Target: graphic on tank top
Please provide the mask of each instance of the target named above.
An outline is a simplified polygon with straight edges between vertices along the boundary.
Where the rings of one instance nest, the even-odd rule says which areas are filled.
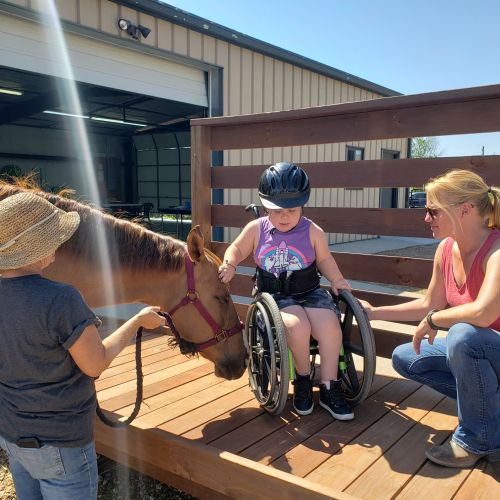
[[[299,249],[293,246],[287,246],[286,242],[282,240],[279,245],[266,249],[265,253],[260,255],[261,263],[261,268],[278,276],[282,271],[294,271],[306,268],[308,264],[306,259]]]

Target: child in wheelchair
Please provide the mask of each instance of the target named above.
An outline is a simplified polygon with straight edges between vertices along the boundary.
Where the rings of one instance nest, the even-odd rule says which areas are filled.
[[[309,199],[310,185],[307,174],[297,165],[281,162],[271,166],[262,173],[259,184],[259,196],[267,214],[247,224],[241,233],[226,250],[223,263],[219,269],[220,279],[226,284],[234,277],[237,265],[252,253],[257,266],[255,285],[258,292],[268,292],[272,295],[279,308],[287,333],[287,341],[294,358],[296,373],[293,402],[295,410],[301,415],[309,415],[314,408],[310,359],[310,336],[317,340],[321,361],[321,378],[319,404],[335,418],[341,420],[350,420],[355,417],[346,400],[338,374],[339,354],[342,342],[342,335],[338,317],[338,306],[328,291],[321,288],[318,271],[331,282],[331,288],[335,294],[340,289],[350,289],[329,251],[324,232],[320,227],[303,215],[303,207]]]

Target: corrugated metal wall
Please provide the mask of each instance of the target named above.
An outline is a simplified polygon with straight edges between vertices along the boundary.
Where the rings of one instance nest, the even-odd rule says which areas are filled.
[[[129,37],[117,29],[117,19],[122,17],[151,28],[149,37],[138,42],[156,48],[216,65],[223,68],[223,115],[234,115],[301,108],[306,107],[379,98],[379,94],[356,87],[215,38],[130,9],[107,0],[55,0],[60,14],[63,19],[120,37]],[[305,162],[326,161],[341,161],[346,159],[346,145],[364,147],[364,159],[380,159],[382,149],[400,151],[402,157],[406,156],[407,143],[405,139],[395,139],[347,143],[334,143],[325,145],[230,151],[224,154],[224,165],[269,164],[279,161]],[[379,189],[313,189],[310,204],[318,206],[379,207]],[[255,190],[230,190],[224,194],[226,202],[232,204],[245,204],[258,201]],[[363,238],[359,236],[339,234],[330,236],[329,243],[335,243]],[[14,4],[29,8],[36,8],[36,0],[9,0]],[[404,193],[401,189],[398,198],[400,207],[404,202]],[[236,236],[236,231],[230,231],[227,237],[231,239]]]

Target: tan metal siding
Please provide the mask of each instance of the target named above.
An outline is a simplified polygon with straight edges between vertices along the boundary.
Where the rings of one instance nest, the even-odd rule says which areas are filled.
[[[119,17],[125,17],[135,23],[140,23],[152,29],[150,36],[137,42],[170,52],[217,65],[223,69],[223,115],[294,109],[304,107],[378,98],[378,94],[333,79],[220,40],[121,6],[107,0],[56,0],[62,18],[117,36],[128,38],[126,34],[118,30],[116,23]],[[275,148],[224,152],[224,164],[232,165],[249,164],[270,164],[277,161],[286,160],[297,162],[346,160],[346,143],[333,143],[324,145]],[[331,189],[312,190],[311,204],[316,205],[377,207],[379,203],[379,190],[374,188],[359,190]],[[406,139],[357,142],[348,145],[365,147],[365,159],[381,159],[381,149],[400,150],[402,158],[406,156]],[[256,190],[229,190],[225,195],[228,203],[239,204],[257,200]],[[330,236],[330,243],[351,240],[350,235]],[[29,0],[9,0],[14,4],[29,8],[31,4]],[[404,194],[401,190],[399,197],[402,205]],[[230,237],[234,237],[236,232],[231,230]]]
[[[87,0],[86,2],[82,2],[79,6],[79,21],[83,26],[90,27],[96,29],[100,24],[100,12],[98,6],[99,0]]]

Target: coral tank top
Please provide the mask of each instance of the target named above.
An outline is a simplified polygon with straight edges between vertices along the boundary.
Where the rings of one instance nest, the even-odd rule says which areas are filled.
[[[494,229],[488,237],[478,252],[474,260],[465,282],[461,287],[458,287],[453,273],[452,248],[454,241],[452,238],[447,238],[443,251],[442,258],[442,271],[445,284],[447,301],[450,306],[455,306],[473,302],[477,297],[484,280],[483,264],[484,258],[495,242],[500,236],[500,230]],[[500,315],[489,327],[500,331]]]

